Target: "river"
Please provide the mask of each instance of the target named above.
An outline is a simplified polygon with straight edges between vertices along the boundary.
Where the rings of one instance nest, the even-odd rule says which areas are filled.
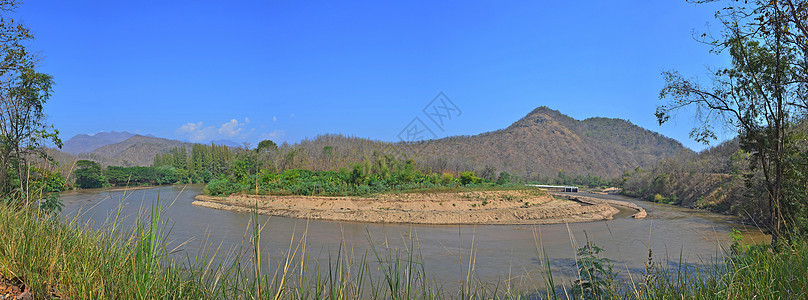
[[[604,254],[614,262],[615,268],[624,278],[629,274],[637,278],[643,272],[650,247],[655,262],[677,262],[681,259],[691,265],[708,264],[719,258],[731,241],[729,235],[733,229],[740,230],[749,241],[765,241],[766,237],[759,229],[735,223],[735,217],[661,204],[652,203],[615,195],[585,194],[589,196],[633,202],[643,207],[650,213],[647,219],[631,219],[633,211],[624,209],[613,220],[596,222],[529,226],[523,225],[448,225],[367,224],[355,222],[312,221],[279,217],[259,216],[258,222],[267,224],[261,235],[261,249],[275,259],[282,257],[287,250],[294,235],[296,242],[305,230],[312,259],[327,263],[330,255],[334,257],[342,243],[358,257],[369,251],[369,236],[377,247],[403,248],[413,240],[427,270],[445,289],[451,290],[465,280],[472,246],[476,278],[482,282],[503,282],[510,277],[514,286],[542,286],[542,260],[536,250],[542,248],[550,263],[554,278],[569,281],[574,275],[575,249],[589,239],[605,250]],[[222,249],[233,249],[250,241],[245,236],[250,229],[252,214],[209,209],[191,205],[194,196],[201,193],[202,185],[181,185],[127,191],[123,200],[124,191],[98,190],[70,191],[62,194],[63,218],[71,218],[81,211],[80,221],[101,224],[114,217],[122,203],[121,215],[128,225],[132,223],[140,212],[148,211],[157,198],[164,209],[162,217],[170,227],[170,247],[181,245],[175,256],[195,255],[201,245],[209,244],[222,245]]]

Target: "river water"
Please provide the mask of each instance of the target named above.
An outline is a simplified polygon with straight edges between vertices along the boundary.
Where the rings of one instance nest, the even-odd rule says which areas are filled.
[[[604,254],[614,262],[615,268],[624,278],[628,275],[638,278],[644,270],[650,247],[655,262],[676,264],[680,260],[692,265],[709,264],[720,258],[731,241],[729,235],[733,229],[740,230],[748,241],[766,242],[766,237],[759,229],[735,223],[735,217],[661,204],[656,204],[621,196],[586,194],[590,196],[632,202],[646,208],[650,218],[637,220],[630,218],[634,211],[622,210],[613,220],[596,222],[546,225],[418,225],[323,221],[311,221],[278,217],[258,216],[258,222],[266,225],[261,236],[261,250],[275,260],[286,254],[294,235],[295,245],[305,231],[311,259],[327,264],[329,257],[335,257],[342,244],[358,257],[366,253],[372,258],[369,239],[383,252],[385,247],[403,249],[413,243],[422,258],[427,272],[445,289],[451,290],[466,279],[470,258],[474,259],[475,278],[482,282],[505,282],[509,279],[514,286],[543,286],[543,258],[537,249],[545,253],[556,282],[572,280],[575,270],[575,249],[584,244],[587,238],[605,250]],[[222,249],[233,249],[243,245],[248,246],[252,214],[209,209],[191,205],[194,196],[201,193],[202,185],[183,186],[167,186],[130,191],[92,190],[66,192],[62,194],[63,216],[68,219],[78,214],[81,222],[93,222],[98,225],[115,216],[122,203],[121,216],[130,225],[141,212],[148,211],[157,200],[164,211],[162,217],[170,227],[170,247],[181,245],[175,256],[194,256],[202,244],[222,245]]]

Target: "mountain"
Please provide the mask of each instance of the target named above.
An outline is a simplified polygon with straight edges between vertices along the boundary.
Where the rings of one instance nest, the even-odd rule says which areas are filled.
[[[659,159],[687,150],[678,141],[665,137],[621,119],[603,118],[591,118],[579,121],[546,107],[539,107],[505,129],[468,137],[449,137],[425,144],[421,152],[425,156],[454,158],[469,161],[475,170],[486,166],[524,176],[540,175],[554,177],[562,171],[568,175],[585,174],[604,176],[617,176],[627,169],[656,163]]]
[[[88,153],[103,146],[124,141],[136,135],[128,132],[121,132],[112,131],[108,132],[101,132],[91,135],[83,134],[79,134],[71,138],[63,143],[62,151],[73,154],[84,153]]]
[[[506,128],[471,136],[456,136],[415,143],[394,143],[330,134],[321,135],[313,139],[305,139],[294,145],[282,144],[272,161],[278,169],[294,168],[335,169],[365,162],[370,163],[387,154],[416,161],[419,168],[436,172],[455,172],[473,170],[484,176],[504,171],[529,179],[553,179],[561,172],[569,176],[586,175],[614,177],[640,166],[652,166],[663,158],[682,153],[693,153],[678,142],[624,120],[600,117],[578,120],[546,107],[539,107]],[[151,165],[156,154],[170,151],[174,147],[186,146],[189,150],[192,144],[179,141],[139,135],[134,135],[123,141],[104,145],[93,150],[88,154],[116,165]],[[227,144],[225,140],[213,143]]]
[[[214,145],[221,145],[233,148],[237,148],[242,147],[242,145],[233,141],[229,140],[216,140],[209,142]]]
[[[169,139],[157,138],[151,135],[133,135],[122,141],[105,145],[97,148],[90,152],[69,153],[62,149],[48,148],[46,152],[48,156],[56,161],[60,172],[65,176],[71,174],[75,166],[76,161],[81,160],[91,160],[99,163],[103,166],[147,166],[152,164],[156,154],[167,152],[176,147],[187,146],[187,150],[191,148],[191,144]],[[70,140],[77,141],[87,140],[92,141],[97,141],[93,136],[87,135],[78,135]],[[114,131],[110,133],[121,134]]]
[[[70,139],[60,151],[56,149],[49,149],[50,156],[55,158],[63,166],[70,167],[75,160],[86,159],[98,162],[103,165],[122,166],[147,166],[152,164],[155,156],[159,153],[165,153],[176,147],[186,146],[186,150],[190,150],[193,144],[181,141],[155,137],[151,135],[137,135],[126,132],[117,132],[113,131],[108,133],[104,132],[93,135],[79,134]],[[234,148],[241,147],[237,143],[225,140],[211,142],[215,144],[228,146]]]
[[[190,149],[191,144],[175,140],[138,135],[135,135],[121,142],[107,145],[98,148],[92,151],[91,154],[116,160],[122,162],[127,165],[144,166],[151,165],[156,154],[170,151],[173,148],[185,145]]]
[[[311,140],[305,140],[298,144],[310,154],[310,166],[327,165],[336,161],[361,162],[380,153],[401,153],[414,160],[423,168],[435,171],[451,171],[476,170],[478,174],[504,171],[530,179],[555,178],[561,171],[567,175],[586,175],[614,177],[638,166],[653,165],[661,159],[681,152],[692,153],[677,141],[620,119],[604,118],[591,118],[580,121],[545,107],[539,107],[507,128],[472,136],[456,136],[416,143],[388,143],[338,135],[324,135]],[[327,157],[321,154],[325,146],[332,146],[335,154]],[[338,165],[329,168],[343,167]]]

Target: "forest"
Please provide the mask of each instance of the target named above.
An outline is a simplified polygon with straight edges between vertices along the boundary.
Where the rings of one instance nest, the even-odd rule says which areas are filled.
[[[94,161],[78,160],[74,174],[76,188],[96,188],[108,186],[127,186],[187,183],[206,183],[205,192],[212,195],[227,195],[241,192],[259,194],[284,195],[322,195],[333,196],[366,195],[390,191],[487,186],[505,186],[524,182],[520,178],[503,171],[494,175],[491,170],[482,177],[476,176],[474,171],[461,171],[456,174],[448,172],[438,173],[419,169],[415,161],[398,159],[391,155],[376,153],[364,162],[351,164],[349,168],[342,167],[336,170],[325,168],[318,170],[295,168],[296,150],[282,151],[271,140],[265,140],[255,149],[234,149],[224,146],[194,144],[189,150],[185,146],[173,148],[169,152],[156,155],[152,166],[138,167],[102,166]],[[323,152],[331,152],[334,148],[325,146]],[[598,182],[599,178],[581,178]]]

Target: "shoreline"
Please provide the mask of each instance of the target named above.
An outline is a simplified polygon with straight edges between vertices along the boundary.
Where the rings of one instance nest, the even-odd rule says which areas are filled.
[[[192,204],[200,207],[249,213],[256,210],[258,214],[303,219],[379,223],[398,223],[432,225],[508,225],[551,224],[611,220],[619,211],[614,205],[632,208],[630,203],[611,203],[597,199],[558,199],[545,192],[536,190],[516,190],[514,191],[488,191],[445,193],[412,193],[375,195],[370,197],[281,196],[237,195],[222,197],[196,195]]]
[[[161,187],[167,185],[152,185],[150,186],[141,186],[121,187],[111,187],[107,189],[107,191],[112,192],[131,191],[136,190],[140,190],[151,189]]]
[[[570,200],[593,204],[608,204],[614,206],[618,206],[625,207],[631,209],[639,211],[631,216],[636,219],[645,219],[648,215],[646,210],[640,206],[636,204],[628,202],[616,200],[603,199],[585,196],[561,194],[555,193],[550,193],[555,196],[564,197]]]

